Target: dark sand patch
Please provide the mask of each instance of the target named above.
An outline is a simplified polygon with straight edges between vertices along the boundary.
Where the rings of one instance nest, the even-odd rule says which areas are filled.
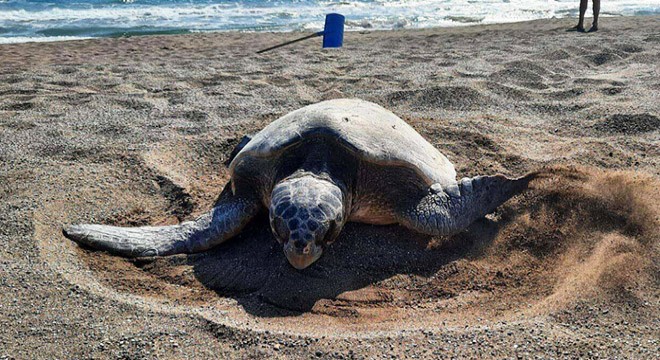
[[[597,54],[585,56],[592,63],[597,66],[605,65],[606,64],[622,59],[620,55],[615,52],[608,51],[604,51]]]
[[[615,114],[597,123],[592,127],[596,130],[608,134],[622,134],[627,135],[644,133],[659,130],[660,128],[660,119],[659,117],[646,113],[644,114]]]
[[[467,110],[474,109],[488,102],[487,98],[478,91],[468,87],[435,87],[428,89],[399,91],[392,93],[387,96],[387,102],[395,104],[406,104],[414,108],[419,106],[419,108],[432,106],[445,109],[460,110]]]
[[[11,111],[26,111],[31,109],[34,108],[34,103],[28,102],[19,102],[17,103],[13,103],[7,104],[2,106],[2,110]]]

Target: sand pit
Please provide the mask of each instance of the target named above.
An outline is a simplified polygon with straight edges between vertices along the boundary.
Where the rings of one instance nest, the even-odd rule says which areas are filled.
[[[36,226],[42,254],[48,258],[62,257],[65,250],[72,261],[60,262],[62,272],[81,288],[134,305],[161,309],[165,311],[199,313],[225,325],[253,331],[275,331],[293,335],[358,337],[375,333],[395,333],[401,330],[430,330],[445,326],[473,326],[504,321],[517,321],[557,314],[584,299],[598,298],[604,307],[610,302],[619,302],[627,306],[639,306],[650,294],[645,292],[658,271],[657,246],[660,235],[659,225],[660,181],[630,172],[615,172],[584,168],[553,167],[545,169],[530,191],[515,198],[489,217],[475,224],[465,233],[448,239],[423,236],[396,226],[385,227],[351,224],[317,264],[303,271],[292,270],[271,234],[265,217],[256,220],[237,238],[207,253],[197,255],[128,260],[82,249],[64,239],[53,249],[56,224],[45,222]],[[144,223],[158,223],[160,219],[129,212],[122,219],[112,219],[111,223],[127,226]],[[76,263],[90,271],[71,269],[71,263]],[[170,199],[174,206],[186,207]],[[76,208],[70,202],[65,208]],[[58,216],[67,217],[60,209]]]

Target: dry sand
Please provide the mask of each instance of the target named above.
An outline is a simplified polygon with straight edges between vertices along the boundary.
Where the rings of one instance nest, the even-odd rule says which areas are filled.
[[[511,358],[656,358],[660,349],[660,218],[660,18],[656,17],[603,18],[602,31],[590,35],[564,32],[574,22],[568,19],[450,29],[357,33],[347,33],[343,50],[320,50],[317,39],[258,56],[253,51],[292,38],[294,34],[200,34],[0,46],[0,359],[9,358],[417,358],[482,357]],[[544,175],[528,192],[515,198],[459,236],[448,239],[425,237],[395,226],[350,225],[316,265],[302,273],[291,270],[261,217],[235,240],[204,254],[132,261],[81,249],[59,233],[63,223],[94,222],[125,225],[168,224],[193,217],[209,208],[228,179],[223,163],[243,134],[257,131],[270,121],[303,105],[338,97],[356,97],[380,103],[408,121],[455,163],[460,176],[499,173],[514,175],[541,168]]]

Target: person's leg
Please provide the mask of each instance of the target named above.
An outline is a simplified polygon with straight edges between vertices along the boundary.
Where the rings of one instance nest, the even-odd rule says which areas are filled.
[[[579,13],[579,21],[576,27],[574,28],[578,31],[584,31],[584,18],[587,10],[588,4],[587,0],[580,0]]]
[[[588,31],[593,32],[598,30],[598,22],[600,7],[600,0],[593,0],[593,21],[591,29]]]

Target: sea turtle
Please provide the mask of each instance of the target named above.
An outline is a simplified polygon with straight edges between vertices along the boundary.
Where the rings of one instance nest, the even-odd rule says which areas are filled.
[[[274,121],[251,138],[245,138],[233,152],[229,164],[230,181],[219,197],[213,209],[193,220],[170,226],[126,228],[103,225],[71,225],[63,229],[63,234],[81,244],[127,257],[142,257],[201,252],[220,244],[237,234],[263,207],[268,209],[271,229],[276,239],[282,244],[289,263],[297,269],[306,268],[320,257],[324,249],[335,240],[347,221],[375,224],[399,224],[418,232],[433,235],[450,235],[461,231],[527,187],[534,174],[515,179],[499,175],[457,179],[455,169],[451,162],[410,126],[391,112],[376,104],[356,99],[336,99],[322,102],[296,110]]]

